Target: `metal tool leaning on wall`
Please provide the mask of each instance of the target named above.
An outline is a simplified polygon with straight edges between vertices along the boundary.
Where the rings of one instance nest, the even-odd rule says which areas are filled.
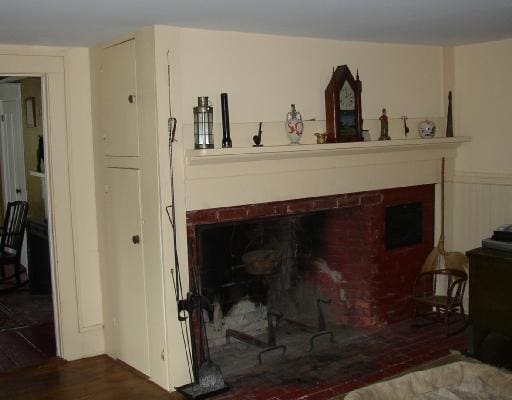
[[[170,65],[168,61],[167,65],[168,73],[169,113],[168,125],[169,137],[169,157],[171,196],[171,204],[165,208],[171,225],[174,256],[174,266],[171,270],[172,279],[174,287],[182,338],[185,349],[190,379],[194,382],[175,388],[188,399],[206,398],[229,389],[225,382],[219,367],[211,361],[203,312],[203,308],[213,314],[213,307],[206,297],[202,295],[195,266],[192,266],[192,283],[191,290],[184,294],[182,283],[176,235],[173,156],[173,145],[176,141],[175,136],[177,121],[172,115],[171,100],[171,84]],[[199,337],[196,338],[191,325],[191,317],[195,317],[199,323]],[[205,353],[198,356],[195,354],[193,345],[198,340]],[[199,367],[193,361],[203,361]],[[166,56],[169,57],[169,51]]]

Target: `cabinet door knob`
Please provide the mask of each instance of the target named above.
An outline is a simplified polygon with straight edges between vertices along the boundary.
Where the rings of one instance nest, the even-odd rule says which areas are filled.
[[[133,104],[135,102],[135,98],[136,96],[132,94],[131,93],[128,97],[128,99],[129,103]]]
[[[140,243],[140,239],[139,235],[133,235],[132,237],[132,241],[134,244],[138,244]]]

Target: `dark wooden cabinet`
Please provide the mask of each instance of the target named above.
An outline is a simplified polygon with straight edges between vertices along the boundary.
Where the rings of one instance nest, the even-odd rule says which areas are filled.
[[[494,332],[505,336],[512,337],[512,253],[485,248],[479,248],[466,252],[469,259],[469,318],[471,325],[471,336],[469,352],[477,358],[481,357],[481,350],[482,344],[488,334]]]

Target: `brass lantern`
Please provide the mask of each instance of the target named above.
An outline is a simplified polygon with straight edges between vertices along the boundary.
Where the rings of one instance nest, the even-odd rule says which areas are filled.
[[[206,95],[202,97],[198,97],[198,106],[193,108],[194,118],[194,127],[195,149],[205,149],[214,148],[213,123],[213,107],[209,105],[208,97]]]

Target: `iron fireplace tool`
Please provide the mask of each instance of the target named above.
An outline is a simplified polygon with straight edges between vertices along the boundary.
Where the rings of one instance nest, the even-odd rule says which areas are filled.
[[[203,312],[205,309],[211,317],[213,314],[213,306],[205,296],[201,295],[197,285],[194,283],[194,289],[187,294],[187,300],[181,303],[182,306],[186,306],[189,314],[198,316],[199,328],[199,342],[204,350],[204,360],[198,368],[194,367],[194,382],[180,387],[176,387],[176,390],[190,400],[201,400],[226,391],[230,388],[225,382],[219,366],[212,362],[208,342]],[[193,343],[197,343],[193,327],[190,328]]]
[[[193,363],[192,359],[199,359],[193,357],[194,350],[191,356],[187,354],[187,358],[193,365],[193,374],[194,382],[174,388],[180,393],[190,400],[197,400],[204,399],[229,389],[224,380],[220,368],[211,361],[211,359],[203,314],[203,309],[206,309],[212,317],[213,312],[211,304],[207,298],[201,294],[195,269],[193,269],[193,289],[186,294],[186,299],[182,298],[183,289],[181,283],[180,267],[177,246],[175,219],[175,207],[173,161],[173,144],[175,141],[175,133],[177,122],[175,118],[169,117],[169,146],[170,162],[171,196],[171,205],[166,209],[171,225],[174,250],[175,272],[175,277],[173,274],[173,281],[175,289],[178,312],[178,319],[180,324],[185,322],[188,317],[190,328],[190,333],[193,343],[197,343],[195,337],[190,316],[194,313],[199,314],[199,343],[206,349],[204,362],[197,368]],[[183,334],[186,351],[188,346],[185,336]]]

